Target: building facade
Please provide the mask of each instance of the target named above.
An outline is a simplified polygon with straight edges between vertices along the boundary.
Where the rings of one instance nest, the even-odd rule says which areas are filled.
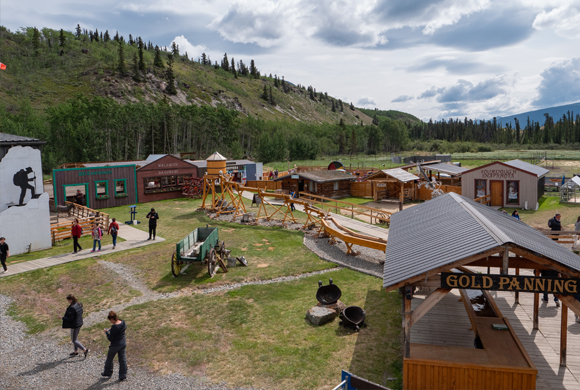
[[[143,166],[136,171],[136,181],[139,201],[142,203],[161,200],[179,198],[183,196],[183,186],[186,178],[191,177],[198,177],[198,172],[197,167],[189,162],[175,157],[171,155],[166,155]]]

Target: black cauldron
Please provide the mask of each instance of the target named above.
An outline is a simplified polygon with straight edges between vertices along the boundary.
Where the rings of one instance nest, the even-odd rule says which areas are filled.
[[[323,286],[321,281],[318,282],[319,287],[316,294],[316,298],[321,304],[326,305],[330,305],[336,303],[340,299],[341,295],[341,291],[339,287],[333,284],[333,280],[329,278],[329,285]]]
[[[364,310],[357,306],[348,306],[341,312],[340,317],[341,321],[338,325],[342,325],[345,327],[353,328],[357,333],[360,329],[360,327],[366,326],[365,319],[366,315]]]

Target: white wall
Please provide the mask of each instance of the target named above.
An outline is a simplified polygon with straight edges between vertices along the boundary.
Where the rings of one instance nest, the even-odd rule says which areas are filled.
[[[10,255],[15,255],[27,252],[29,244],[32,252],[33,251],[51,248],[52,244],[51,240],[50,225],[49,197],[48,193],[43,193],[39,198],[30,200],[26,205],[18,207],[12,207],[0,213],[0,236],[5,237],[10,249]]]
[[[30,179],[36,175],[36,181],[30,182],[31,186],[36,187],[36,192],[39,194],[44,192],[43,187],[41,158],[41,154],[40,150],[29,147],[16,146],[9,149],[8,152],[0,162],[0,213],[8,208],[8,204],[18,204],[21,191],[21,188],[13,184],[13,177],[19,170],[31,167],[34,171],[29,175]],[[31,191],[27,190],[26,196],[23,203],[27,203],[31,198]]]

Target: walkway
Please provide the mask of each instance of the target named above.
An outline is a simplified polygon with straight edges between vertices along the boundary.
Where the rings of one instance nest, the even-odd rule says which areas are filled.
[[[354,230],[363,234],[366,234],[375,237],[384,239],[388,239],[388,230],[365,222],[354,219],[352,219],[340,214],[336,214],[331,212],[330,215],[331,216],[344,227]],[[252,200],[254,193],[245,191],[243,194],[244,198]],[[267,200],[272,204],[280,205],[284,203],[276,199]],[[303,206],[296,204],[295,206],[298,211],[304,212]]]
[[[101,252],[91,252],[88,248],[76,254],[71,253],[58,255],[52,257],[33,260],[8,265],[8,271],[0,275],[0,277],[8,276],[62,264],[83,259],[105,255],[116,252],[132,249],[165,241],[165,239],[157,236],[155,240],[146,240],[149,236],[147,232],[138,229],[119,222],[119,236],[126,241],[117,243],[116,249],[112,250],[112,244],[103,246]]]
[[[567,367],[559,367],[560,332],[561,308],[557,308],[551,298],[547,304],[541,301],[539,311],[539,330],[533,330],[533,293],[520,293],[520,304],[516,306],[514,294],[510,292],[492,292],[494,299],[503,315],[509,320],[521,342],[538,370],[536,390],[576,390],[580,388],[580,351],[577,347],[580,343],[580,323],[575,322],[574,313],[569,310],[568,314]],[[470,329],[471,325],[457,290],[453,290],[412,327],[411,342],[439,345],[473,347],[474,335]],[[415,293],[413,301],[413,308],[417,307],[423,300],[426,295]],[[486,269],[478,269],[474,267],[469,267],[476,271],[486,272]],[[522,275],[532,274],[526,270],[522,270]]]

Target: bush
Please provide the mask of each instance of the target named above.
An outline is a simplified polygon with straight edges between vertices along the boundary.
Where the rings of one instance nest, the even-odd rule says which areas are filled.
[[[490,152],[492,151],[492,147],[489,145],[480,145],[477,147],[477,151],[480,152]]]

